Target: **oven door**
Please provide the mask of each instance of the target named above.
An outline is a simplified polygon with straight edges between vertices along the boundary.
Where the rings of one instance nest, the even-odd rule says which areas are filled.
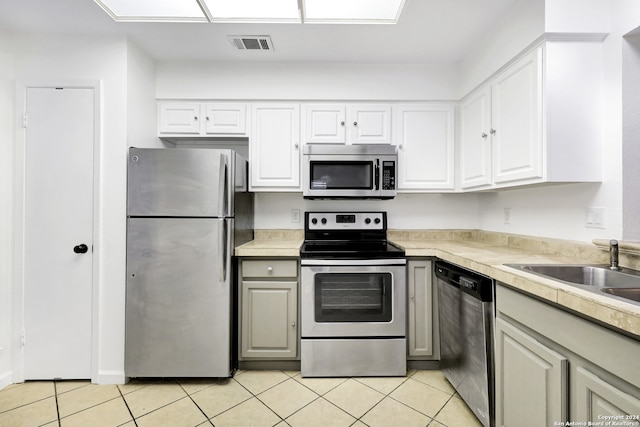
[[[330,266],[326,260],[323,265],[309,265],[303,261],[301,272],[301,338],[342,337],[405,337],[406,327],[406,260],[389,260],[393,265],[370,265],[379,260],[356,261],[334,261]],[[348,262],[351,265],[334,265]]]

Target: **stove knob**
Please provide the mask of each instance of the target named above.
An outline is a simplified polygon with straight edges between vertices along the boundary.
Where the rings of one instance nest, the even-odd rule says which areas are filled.
[[[380,224],[381,220],[380,218],[375,218],[374,222],[376,223],[374,224]]]
[[[321,222],[323,225],[327,223],[327,219],[326,218],[323,218],[322,217]]]
[[[367,218],[364,220],[365,224],[369,224],[371,223],[371,219],[369,218]]]
[[[311,220],[312,224],[316,225],[318,222],[317,218],[314,218]]]

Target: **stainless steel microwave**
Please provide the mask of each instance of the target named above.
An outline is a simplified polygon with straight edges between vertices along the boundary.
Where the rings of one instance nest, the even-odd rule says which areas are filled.
[[[390,199],[395,197],[396,193],[397,169],[397,147],[390,145],[305,145],[303,153],[303,196],[308,199],[319,198],[349,198]]]

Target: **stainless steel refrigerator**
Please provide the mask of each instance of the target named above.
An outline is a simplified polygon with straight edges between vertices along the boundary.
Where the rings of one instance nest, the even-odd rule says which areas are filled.
[[[229,377],[232,372],[233,307],[234,283],[232,260],[234,246],[253,239],[253,195],[248,192],[247,161],[232,150],[204,149],[146,149],[130,148],[128,163],[128,205],[126,309],[125,375],[129,377]]]

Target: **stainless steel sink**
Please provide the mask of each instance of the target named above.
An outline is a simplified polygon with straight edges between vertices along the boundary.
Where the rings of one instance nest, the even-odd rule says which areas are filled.
[[[612,295],[631,300],[638,302],[640,302],[640,287],[636,288],[604,288],[600,290],[603,292]]]
[[[531,273],[540,276],[563,282],[596,293],[604,293],[610,296],[617,297],[636,304],[640,304],[640,271],[628,269],[612,270],[606,265],[574,265],[552,264],[504,264],[508,267]]]
[[[625,269],[615,271],[610,269],[606,266],[582,265],[558,265],[548,264],[544,265],[524,264],[507,264],[507,266],[565,282],[586,286],[601,287],[640,287],[640,271]]]

